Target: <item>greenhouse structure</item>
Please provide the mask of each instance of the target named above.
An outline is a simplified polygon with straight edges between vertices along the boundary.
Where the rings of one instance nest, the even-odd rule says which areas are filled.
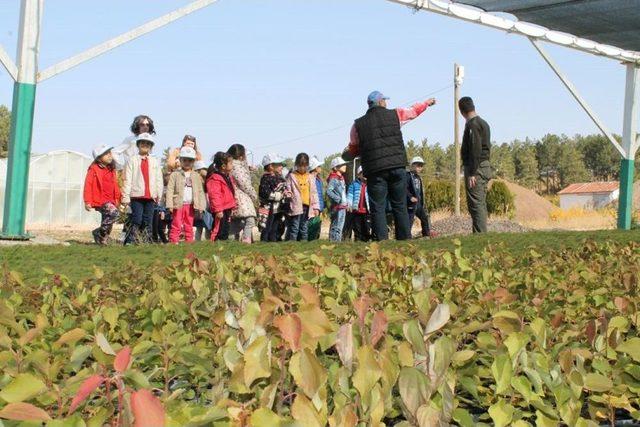
[[[30,158],[30,170],[27,190],[26,215],[26,229],[33,229],[52,228],[64,226],[80,227],[85,226],[95,226],[99,221],[99,214],[94,211],[89,212],[84,209],[83,198],[83,187],[85,174],[92,161],[90,157],[74,151],[61,150],[42,154],[32,154]],[[0,201],[4,201],[6,185],[7,159],[0,159]],[[0,209],[0,221],[4,213]]]

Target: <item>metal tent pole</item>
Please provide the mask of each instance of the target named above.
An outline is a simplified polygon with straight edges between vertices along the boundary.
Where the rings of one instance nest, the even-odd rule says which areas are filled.
[[[460,217],[461,209],[461,154],[459,124],[459,110],[458,103],[460,96],[460,87],[463,81],[464,73],[464,68],[456,63],[454,66],[454,129],[455,161],[455,215]]]
[[[627,230],[631,228],[632,217],[634,164],[635,154],[638,148],[639,141],[638,126],[638,118],[640,111],[640,106],[638,90],[640,86],[640,68],[632,64],[627,64],[626,77],[625,106],[624,111],[623,134],[622,144],[624,151],[624,155],[621,161],[620,176],[620,191],[618,213],[618,228]]]
[[[11,128],[8,155],[8,163],[4,209],[4,217],[1,237],[9,239],[25,239],[30,238],[25,232],[26,196],[27,198],[29,167],[35,102],[37,70],[41,16],[43,8],[43,0],[22,0],[21,5],[20,24],[18,46],[17,79],[14,85]]]
[[[536,49],[572,95],[578,103],[592,120],[602,133],[617,150],[624,156],[624,150],[614,137],[613,135],[605,125],[599,118],[594,111],[580,94],[577,89],[555,62],[543,47],[541,42],[533,38],[529,38],[531,42]]]

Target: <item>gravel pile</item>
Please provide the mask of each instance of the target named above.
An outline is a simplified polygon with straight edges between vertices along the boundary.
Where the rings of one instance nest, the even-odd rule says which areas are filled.
[[[471,218],[462,216],[460,217],[451,216],[451,217],[436,221],[432,225],[432,229],[441,236],[472,234],[472,223]],[[507,233],[521,233],[531,231],[531,230],[515,222],[502,219],[495,219],[497,220],[488,219],[488,232]]]

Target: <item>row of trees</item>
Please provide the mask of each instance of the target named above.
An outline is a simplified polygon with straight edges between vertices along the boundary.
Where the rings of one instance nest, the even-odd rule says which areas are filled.
[[[507,143],[492,145],[491,161],[495,176],[511,181],[540,192],[554,193],[572,183],[587,181],[609,181],[618,179],[620,164],[620,155],[609,141],[602,135],[572,136],[549,134],[538,140],[527,139],[523,141],[517,140]],[[421,156],[425,161],[425,177],[435,179],[453,180],[455,171],[455,152],[453,144],[443,148],[440,144],[430,145],[424,139],[420,144],[410,140],[407,145],[408,157]],[[636,173],[640,173],[640,164],[636,161]]]

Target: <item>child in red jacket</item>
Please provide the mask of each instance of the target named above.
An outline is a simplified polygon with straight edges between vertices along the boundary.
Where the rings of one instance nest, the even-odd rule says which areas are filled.
[[[211,241],[222,240],[228,240],[232,209],[236,208],[235,193],[235,184],[233,179],[230,174],[232,167],[232,157],[228,154],[223,152],[219,152],[215,154],[213,162],[209,169],[206,180],[207,198],[208,196],[210,210],[214,216],[214,222],[211,234]]]
[[[105,145],[99,145],[94,148],[93,153],[94,161],[88,169],[84,186],[84,197],[85,209],[88,211],[94,209],[101,214],[101,223],[99,227],[92,231],[93,238],[96,244],[105,245],[111,232],[113,226],[118,216],[118,205],[120,204],[121,194],[116,175],[115,168],[113,164],[112,148]]]

